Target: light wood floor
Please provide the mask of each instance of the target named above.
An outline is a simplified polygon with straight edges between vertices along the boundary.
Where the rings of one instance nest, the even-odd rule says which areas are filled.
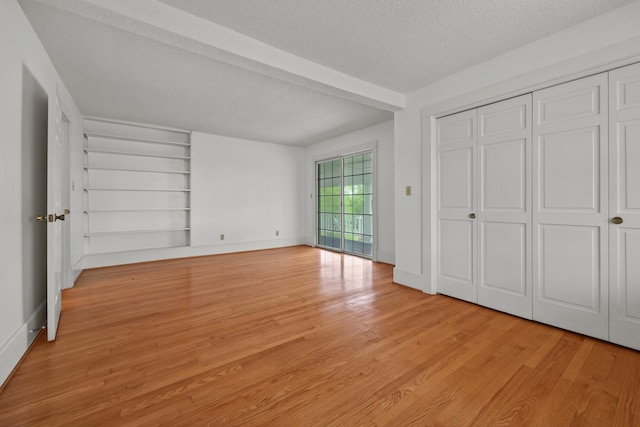
[[[65,291],[58,339],[51,344],[41,337],[0,396],[0,426],[37,425],[183,425],[294,426],[331,425],[448,426],[469,425],[610,426],[640,426],[640,353],[442,296],[432,296],[392,283],[392,267],[303,246],[266,251],[166,261],[85,271],[75,289]]]

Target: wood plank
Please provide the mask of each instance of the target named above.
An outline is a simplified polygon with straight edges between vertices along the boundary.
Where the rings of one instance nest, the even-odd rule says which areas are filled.
[[[308,247],[291,248],[126,265],[84,271],[74,288],[63,292],[63,311],[57,340],[51,343],[39,338],[0,396],[0,425],[129,425],[156,424],[179,425],[428,425],[493,426],[497,425],[622,426],[640,425],[640,353],[635,351],[442,296],[432,296],[392,283],[392,266]]]

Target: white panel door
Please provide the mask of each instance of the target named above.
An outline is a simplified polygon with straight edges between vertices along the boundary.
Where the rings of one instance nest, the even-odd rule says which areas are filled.
[[[472,302],[477,302],[477,264],[475,247],[476,243],[476,225],[474,220],[477,203],[475,184],[476,146],[476,109],[437,119],[438,217],[438,251],[437,290],[441,293]]]
[[[47,206],[49,220],[47,228],[47,331],[48,341],[55,340],[61,310],[62,260],[62,225],[60,220],[64,220],[64,209],[62,205],[62,167],[68,167],[68,162],[62,162],[61,155],[62,151],[63,123],[62,111],[57,97],[49,97],[49,106],[47,180]]]
[[[478,244],[478,304],[519,316],[532,319],[531,266],[531,124],[531,93],[523,96],[493,104],[478,109],[478,177],[479,203],[476,221],[479,227]]]
[[[533,319],[566,329],[603,339],[608,339],[608,119],[607,109],[608,97],[607,72],[543,90],[534,93],[533,158],[534,187],[533,240]]]
[[[610,72],[610,178],[610,270],[610,341],[640,350],[640,63]]]

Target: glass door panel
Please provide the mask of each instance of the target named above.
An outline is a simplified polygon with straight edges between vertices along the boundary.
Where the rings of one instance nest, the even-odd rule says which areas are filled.
[[[373,211],[372,164],[372,156],[370,152],[344,158],[344,178],[345,184],[343,189],[344,193],[344,239],[345,243],[344,251],[367,257],[372,257],[373,231],[372,223]]]
[[[342,171],[341,159],[318,163],[317,167],[318,185],[318,245],[337,250],[342,250],[341,232],[342,228],[342,209],[341,211],[342,199],[341,189],[342,183]]]

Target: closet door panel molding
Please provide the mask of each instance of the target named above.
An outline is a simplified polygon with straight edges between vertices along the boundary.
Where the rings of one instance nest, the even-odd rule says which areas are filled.
[[[480,206],[481,212],[505,212],[525,213],[527,205],[527,173],[528,169],[526,165],[528,138],[517,139],[483,144],[480,151],[481,171],[481,185]]]
[[[481,225],[482,260],[480,284],[485,289],[500,292],[505,292],[520,298],[526,298],[530,293],[528,288],[529,282],[527,276],[528,271],[527,264],[527,257],[528,253],[526,236],[527,230],[527,224],[496,222],[485,221]]]
[[[602,148],[600,141],[600,127],[590,127],[585,129],[579,129],[562,132],[557,132],[540,135],[538,142],[539,175],[538,204],[540,212],[573,212],[600,213],[600,160]]]

